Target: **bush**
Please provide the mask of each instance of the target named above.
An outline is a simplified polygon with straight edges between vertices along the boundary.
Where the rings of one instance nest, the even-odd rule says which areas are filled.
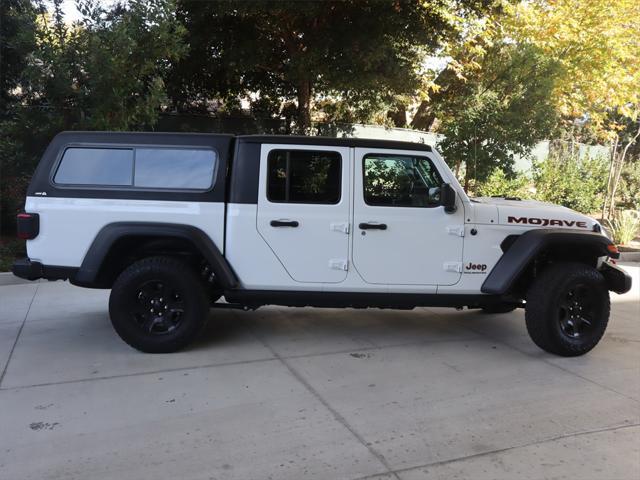
[[[629,244],[636,236],[640,227],[640,216],[637,211],[629,210],[617,210],[612,221],[606,221],[606,225],[612,236],[612,239],[616,244],[625,245]]]
[[[476,189],[477,196],[482,196],[486,197],[499,196],[520,197],[518,198],[528,199],[532,198],[532,192],[530,191],[531,181],[527,176],[521,174],[517,174],[510,179],[501,169],[495,169],[485,182],[479,183]]]
[[[15,259],[26,256],[26,249],[24,240],[15,239],[15,238],[0,237],[0,272],[9,271]]]
[[[636,210],[640,210],[640,159],[629,162],[625,165],[621,174],[620,183],[618,189],[618,205],[624,208]]]
[[[601,209],[605,192],[608,172],[607,163],[603,158],[586,158],[581,160],[575,157],[560,158],[550,157],[545,161],[534,165],[534,181],[536,189],[536,199],[564,206],[586,214],[597,212]]]

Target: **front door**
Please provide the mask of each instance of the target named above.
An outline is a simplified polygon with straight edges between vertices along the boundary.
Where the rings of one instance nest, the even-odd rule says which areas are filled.
[[[300,282],[327,283],[340,283],[346,278],[348,267],[349,233],[349,206],[351,189],[349,148],[340,147],[279,145],[263,145],[261,150],[257,230],[293,280]]]
[[[441,187],[443,176],[436,168],[433,160],[427,152],[417,152],[355,148],[354,186],[354,219],[353,254],[354,266],[365,282],[375,284],[404,285],[453,285],[460,280],[463,248],[464,216],[462,203],[458,197],[456,213],[447,214],[433,199],[429,189]]]

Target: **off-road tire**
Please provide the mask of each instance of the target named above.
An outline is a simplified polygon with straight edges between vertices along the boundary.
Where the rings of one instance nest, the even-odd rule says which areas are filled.
[[[120,274],[113,285],[109,302],[109,311],[112,324],[116,332],[126,343],[140,351],[148,353],[169,353],[177,351],[185,347],[194,340],[208,317],[210,301],[207,289],[192,267],[181,260],[169,257],[149,257],[133,263]]]
[[[558,355],[568,357],[583,355],[595,347],[602,337],[606,329],[610,312],[610,300],[604,277],[594,268],[584,264],[567,262],[552,265],[543,270],[529,288],[526,299],[525,317],[527,330],[534,343],[545,351]]]
[[[481,307],[483,312],[489,314],[499,314],[508,313],[513,311],[518,307],[514,305],[506,303],[507,304],[498,303],[500,304],[496,304],[486,305]]]

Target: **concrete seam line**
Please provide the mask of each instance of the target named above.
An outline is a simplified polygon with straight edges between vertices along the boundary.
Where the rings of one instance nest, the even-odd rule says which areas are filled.
[[[341,354],[346,354],[354,352],[384,350],[403,347],[414,346],[425,346],[442,344],[446,343],[467,342],[479,341],[480,339],[476,337],[469,337],[445,340],[427,340],[386,345],[382,345],[367,347],[359,347],[334,351],[303,354],[284,355],[280,358],[287,359],[294,359],[318,357]]]
[[[170,373],[210,368],[232,366],[266,362],[279,360],[276,358],[270,357],[266,358],[231,362],[189,366],[187,367],[181,367],[158,370],[140,372],[125,374],[75,379],[44,383],[27,385],[6,387],[0,388],[0,391],[18,390],[41,387],[89,382],[141,376],[148,375],[155,375],[163,373]]]
[[[15,349],[23,329],[31,309],[33,303],[36,297],[40,284],[38,283],[35,290],[26,312],[15,339],[10,351],[4,368],[0,377],[0,390],[3,382],[13,355]]]
[[[58,381],[24,385],[18,385],[7,387],[0,387],[0,391],[16,390],[50,386],[106,380],[164,373],[168,373],[209,368],[221,367],[274,361],[279,359],[275,357],[267,357],[258,359],[229,362],[224,362],[164,369],[123,374],[98,376],[89,378],[81,378]],[[385,350],[389,348],[416,345],[425,345],[452,342],[461,341],[478,341],[478,338],[466,338],[462,339],[434,341],[411,342],[407,343],[375,347],[367,347],[326,352],[285,356],[280,358],[291,359],[317,357],[340,354],[344,354],[356,351]],[[259,339],[260,343],[264,345],[263,341]]]
[[[507,452],[512,450],[519,449],[551,442],[568,438],[578,437],[588,435],[631,428],[640,427],[640,424],[623,424],[613,426],[590,430],[574,432],[575,433],[564,434],[524,444],[494,450],[451,459],[434,462],[395,470],[393,473],[402,473],[414,470],[443,465],[485,456]],[[355,480],[363,480],[376,477],[374,476],[365,477]]]
[[[369,452],[372,455],[387,469],[387,473],[400,480],[400,478],[389,465],[383,455],[378,452],[367,443],[364,439],[347,421],[338,411],[334,409],[322,395],[292,366],[282,357],[267,343],[258,335],[254,333],[254,335],[285,367],[296,380],[301,383],[306,390],[310,393],[330,412],[334,419],[350,432]]]
[[[347,421],[340,413],[336,410],[303,378],[301,374],[284,359],[279,359],[282,363],[290,372],[312,395],[316,397],[327,410],[332,414],[336,421],[340,423],[387,469],[388,473],[393,475],[398,480],[400,480],[399,476],[392,469],[382,454],[378,452],[372,447],[366,441]]]
[[[530,358],[541,361],[547,365],[553,367],[597,386],[623,397],[636,403],[640,404],[640,401],[619,391],[576,373],[547,360],[543,358],[539,358],[531,354],[492,336],[487,334],[481,330],[479,331],[462,324],[462,328],[482,336]],[[440,315],[435,312],[431,312],[437,315]]]
[[[550,366],[560,370],[568,374],[572,375],[592,384],[616,394],[634,402],[640,404],[640,401],[608,386],[602,384],[596,381],[560,366],[543,358],[538,359],[538,358],[530,354],[504,342],[487,335],[486,337],[531,358],[537,359]]]

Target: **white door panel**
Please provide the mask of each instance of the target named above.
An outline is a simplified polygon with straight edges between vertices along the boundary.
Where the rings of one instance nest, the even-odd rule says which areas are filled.
[[[452,285],[458,282],[461,276],[464,227],[464,214],[462,202],[457,198],[457,211],[452,214],[446,214],[443,207],[389,206],[368,205],[365,201],[363,163],[365,155],[372,153],[429,157],[427,153],[389,150],[383,152],[370,149],[355,148],[354,186],[353,257],[354,266],[365,282],[372,284],[407,285]],[[440,172],[445,182],[449,180],[447,176]],[[375,229],[383,224],[385,229]]]
[[[338,283],[344,281],[347,276],[349,243],[349,234],[350,164],[349,148],[320,146],[270,145],[263,145],[261,154],[257,222],[256,229],[293,280],[297,282],[318,283]],[[341,193],[339,201],[335,204],[285,203],[270,201],[267,197],[268,156],[272,150],[330,151],[338,153],[341,158]]]

